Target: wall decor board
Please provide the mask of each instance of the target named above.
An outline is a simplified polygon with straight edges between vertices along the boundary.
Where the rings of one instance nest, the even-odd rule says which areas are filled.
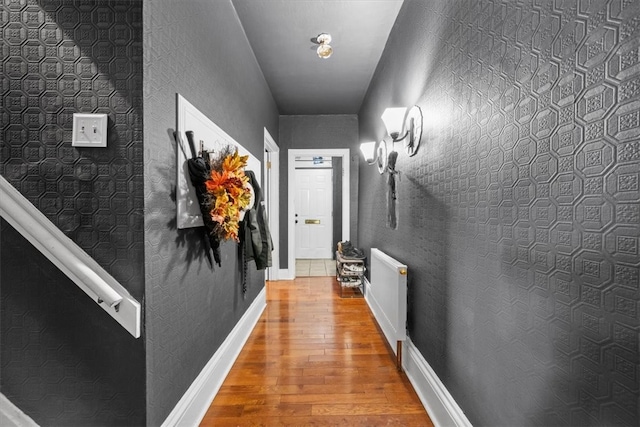
[[[200,151],[200,142],[205,150],[214,153],[218,150],[228,145],[236,147],[240,156],[249,155],[245,170],[253,170],[259,183],[261,178],[261,162],[243,146],[236,141],[182,96],[177,94],[177,111],[178,115],[177,126],[177,138],[179,146],[177,153],[177,185],[176,189],[177,215],[177,225],[178,229],[203,226],[202,216],[195,190],[190,180],[187,161],[191,156],[191,152],[186,135],[187,130],[194,132],[195,149]]]

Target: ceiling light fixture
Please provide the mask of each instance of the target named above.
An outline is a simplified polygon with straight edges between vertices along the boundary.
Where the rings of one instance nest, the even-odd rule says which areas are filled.
[[[331,56],[333,52],[333,48],[329,44],[332,40],[331,35],[326,33],[320,33],[316,38],[316,40],[319,45],[316,51],[318,56],[323,59],[327,59]]]

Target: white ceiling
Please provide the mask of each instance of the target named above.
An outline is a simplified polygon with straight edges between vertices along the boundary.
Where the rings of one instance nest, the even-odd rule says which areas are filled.
[[[232,0],[250,43],[282,115],[347,114],[357,114],[400,8],[404,0]],[[333,55],[327,59],[320,59],[315,52],[317,46],[310,40],[323,32],[331,34],[332,38]]]

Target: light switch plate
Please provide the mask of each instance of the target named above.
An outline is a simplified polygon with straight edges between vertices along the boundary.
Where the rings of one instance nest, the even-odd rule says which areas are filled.
[[[73,127],[72,146],[79,147],[107,147],[107,125],[108,121],[107,114],[96,114],[74,113],[73,116]]]

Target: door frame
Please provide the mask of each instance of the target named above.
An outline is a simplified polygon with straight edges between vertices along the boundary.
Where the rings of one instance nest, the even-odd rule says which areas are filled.
[[[341,157],[343,177],[342,184],[342,241],[350,240],[350,149],[289,149],[288,152],[288,247],[288,276],[291,280],[295,279],[295,211],[294,206],[295,186],[291,184],[295,181],[295,158],[298,156],[306,156]]]
[[[268,201],[268,216],[269,228],[273,244],[272,259],[272,267],[268,267],[265,276],[265,280],[278,280],[279,276],[279,217],[279,206],[280,202],[279,197],[279,159],[280,151],[278,145],[265,127],[264,130],[264,151],[271,153],[271,163],[270,168],[266,160],[266,152],[263,167],[265,180],[270,185],[268,190],[270,198]],[[271,176],[267,180],[267,174]]]

